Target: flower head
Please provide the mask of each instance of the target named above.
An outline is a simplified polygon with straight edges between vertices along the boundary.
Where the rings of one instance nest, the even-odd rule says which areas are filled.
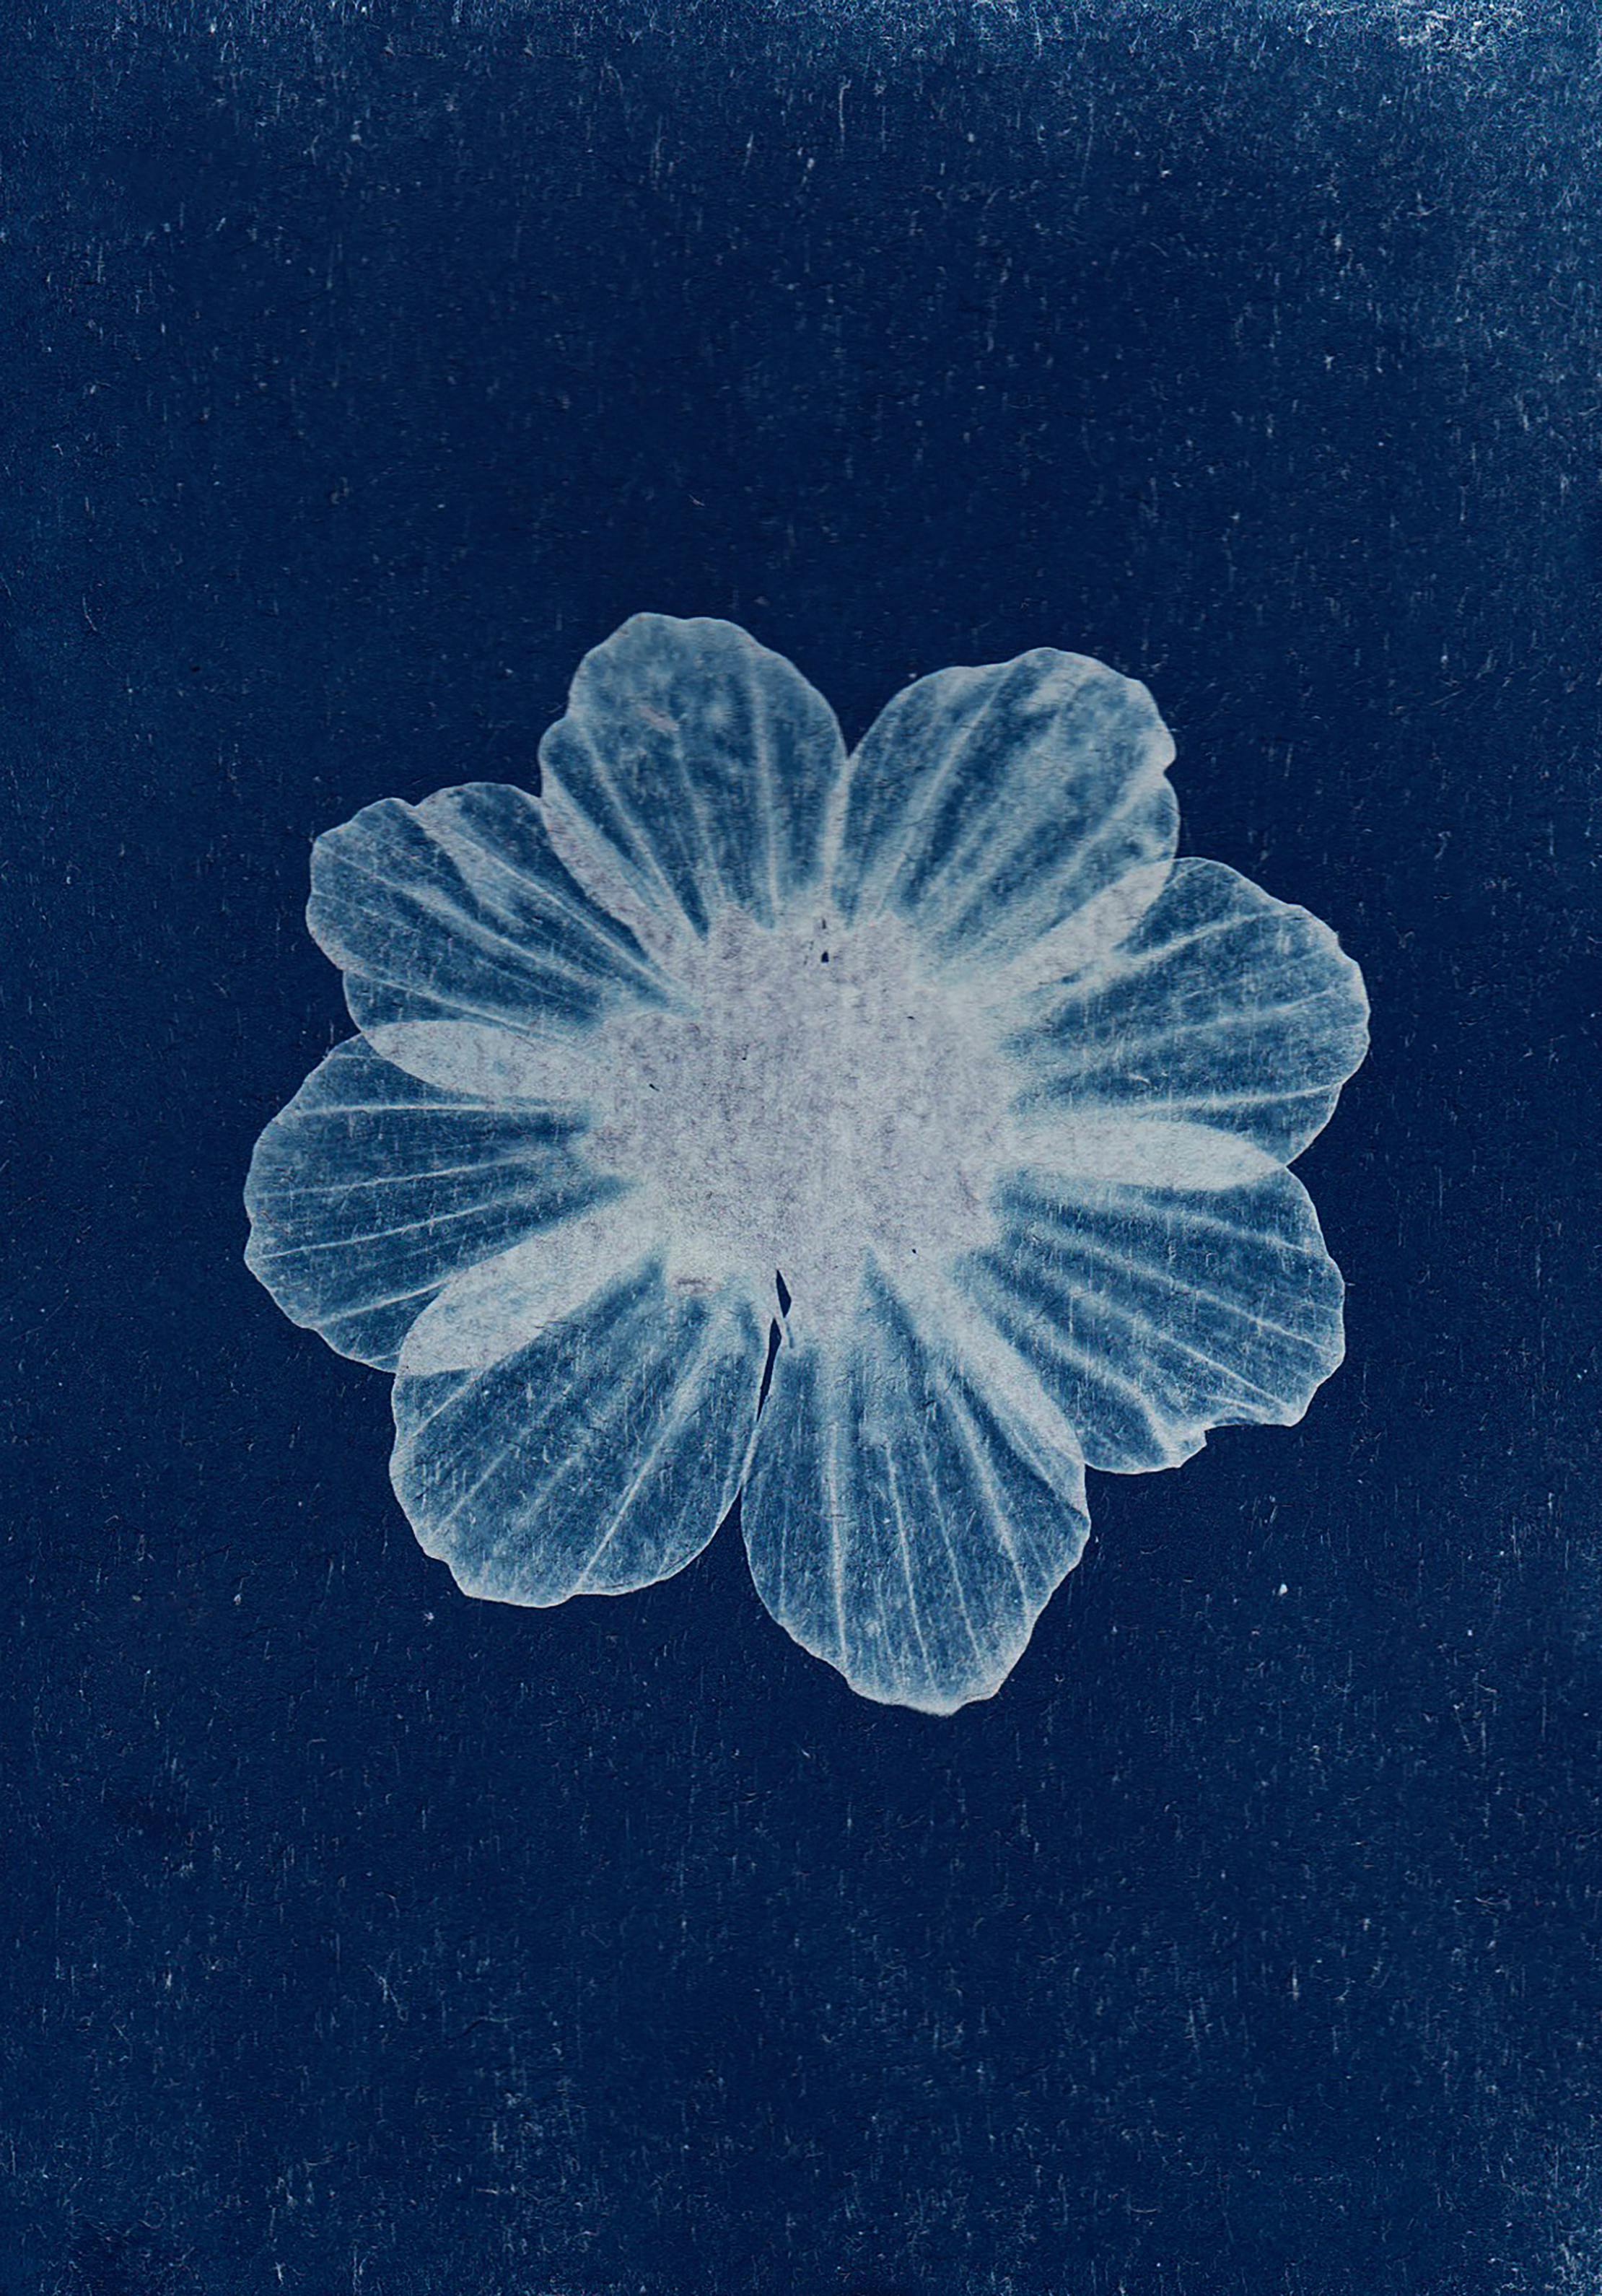
[[[469,1593],[529,1606],[644,1587],[686,1566],[739,1495],[753,1578],[774,1619],[868,1697],[944,1713],[998,1689],[1087,1538],[1084,1467],[1133,1472],[1180,1463],[1221,1423],[1295,1421],[1342,1355],[1342,1285],[1290,1160],[1322,1126],[1367,1045],[1361,977],[1326,927],[1218,864],[1176,860],[1171,742],[1146,689],[1090,660],[1050,651],[922,678],[891,702],[849,758],[831,710],[790,665],[725,622],[637,616],[581,663],[566,714],[542,743],[540,793],[483,783],[369,807],[315,846],[309,923],[343,973],[357,1036],[335,1049],[261,1136],[249,1178],[249,1264],[286,1312],[347,1354],[396,1374],[394,1485],[421,1540]]]

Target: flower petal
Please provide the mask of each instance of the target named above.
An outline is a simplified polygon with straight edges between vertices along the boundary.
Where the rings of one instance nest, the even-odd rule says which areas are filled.
[[[601,1284],[586,1300],[496,1359],[478,1367],[397,1377],[393,1395],[397,1439],[391,1468],[395,1488],[425,1551],[447,1563],[465,1593],[532,1607],[555,1604],[576,1594],[617,1594],[651,1584],[685,1567],[709,1540],[735,1495],[757,1402],[767,1332],[741,1286],[699,1297],[666,1283],[661,1259],[644,1257]]]
[[[1046,1108],[1014,1128],[1014,1143],[1020,1164],[1032,1174],[1084,1180],[1113,1180],[1144,1187],[1209,1191],[1236,1187],[1281,1169],[1279,1160],[1240,1135],[1188,1121],[1166,1119],[1071,1104],[1066,1109]]]
[[[1092,957],[1108,936],[1124,931],[1159,888],[1177,839],[1177,803],[1165,775],[1174,747],[1146,688],[1086,658],[1042,648],[1001,665],[945,670],[914,683],[883,710],[853,758],[832,888],[847,922],[888,910],[905,915],[948,961],[991,965],[1025,961],[1030,949],[1127,879],[1135,900],[1109,904],[1088,947],[1071,946],[1059,971]]]
[[[526,1107],[507,1109],[427,1085],[383,1061],[358,1037],[335,1048],[261,1135],[244,1192],[252,1226],[246,1261],[287,1316],[317,1331],[340,1353],[391,1371],[405,1332],[450,1277],[528,1234],[597,1204],[614,1184],[601,1180],[572,1150],[572,1128]]]
[[[1020,1172],[1001,1188],[995,1204],[1003,1229],[995,1247],[964,1259],[954,1279],[1029,1363],[1078,1436],[1088,1465],[1123,1472],[1174,1465],[1201,1447],[1208,1428],[1230,1423],[1294,1423],[1343,1356],[1342,1278],[1327,1251],[1312,1202],[1295,1176],[1277,1166],[1241,1185],[1214,1185],[1236,1142],[1217,1135],[1223,1155],[1201,1186],[1140,1185],[1111,1178]],[[1173,1144],[1157,1141],[1153,1153],[1166,1156]]]
[[[413,1325],[402,1351],[399,1368],[405,1377],[487,1367],[519,1349],[581,1307],[593,1294],[658,1251],[662,1225],[638,1192],[630,1192],[551,1233],[535,1236],[463,1273],[453,1281]]]
[[[1006,1045],[1028,1078],[1019,1102],[1024,1109],[1110,1107],[1238,1132],[1277,1158],[1288,1161],[1324,1127],[1342,1086],[1367,1049],[1367,1001],[1361,973],[1328,927],[1299,907],[1279,902],[1222,864],[1188,859],[1176,865],[1163,892],[1132,935],[1091,970],[1024,1001],[1025,1020]]]
[[[741,1505],[754,1581],[769,1611],[799,1644],[838,1669],[855,1691],[878,1701],[942,1714],[996,1692],[1025,1648],[1041,1610],[1082,1553],[1087,1533],[1083,1466],[1073,1435],[1024,1362],[955,1295],[928,1283],[891,1285],[876,1268],[865,1283],[857,1323],[838,1340],[787,1341],[778,1349]]]
[[[451,1092],[494,1103],[520,1101],[578,1115],[589,1106],[604,1080],[604,1054],[600,1036],[533,1037],[490,1024],[469,1021],[417,1021],[371,1024],[364,1035],[379,1055],[413,1075]]]
[[[560,848],[587,882],[586,851],[601,872],[598,890],[619,875],[645,906],[704,934],[717,911],[732,904],[772,925],[817,884],[826,812],[846,760],[838,723],[827,703],[789,663],[727,621],[641,614],[584,658],[575,679],[567,713],[547,734],[540,750],[543,798]]]
[[[438,792],[416,807],[383,800],[316,840],[307,921],[321,947],[345,971],[347,1003],[356,1023],[389,1057],[427,1078],[454,1086],[460,1079],[435,1058],[441,1040],[412,1032],[447,1023],[511,1034],[502,1057],[515,1061],[520,1042],[573,1039],[619,1002],[664,1003],[669,993],[660,974],[626,926],[596,903],[559,859],[537,800],[510,785],[478,783]]]

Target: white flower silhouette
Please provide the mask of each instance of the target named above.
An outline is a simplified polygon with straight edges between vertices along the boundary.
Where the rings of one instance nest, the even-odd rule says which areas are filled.
[[[1173,748],[1145,688],[1087,659],[1050,651],[926,677],[896,696],[849,759],[830,709],[791,666],[727,622],[637,616],[582,662],[567,713],[542,743],[540,795],[491,783],[371,806],[315,846],[309,924],[340,967],[358,1036],[335,1049],[260,1138],[249,1182],[249,1264],[286,1313],[346,1354],[396,1373],[394,1485],[421,1542],[470,1594],[529,1606],[645,1587],[686,1566],[739,1495],[754,1581],[774,1619],[870,1698],[942,1713],[996,1692],[1086,1539],[1084,1467],[1133,1472],[1180,1463],[1221,1423],[1295,1421],[1342,1355],[1342,1283],[1290,1160],[1317,1132],[1367,1046],[1362,980],[1327,927],[1217,864],[1174,859]]]

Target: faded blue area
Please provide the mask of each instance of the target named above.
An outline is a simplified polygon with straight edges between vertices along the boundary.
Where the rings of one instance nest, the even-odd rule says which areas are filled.
[[[911,55],[838,19],[815,38],[726,7],[482,25],[22,10],[6,69],[8,881],[26,983],[5,1009],[22,1263],[8,1293],[13,1715],[0,2284],[26,2296],[748,2291],[755,2296],[1544,2296],[1593,2242],[1596,1807],[1595,1043],[1597,99],[1590,19],[1553,8],[1476,64],[1262,11],[1050,40],[922,27]],[[312,837],[379,800],[522,776],[582,652],[642,605],[738,619],[806,668],[854,740],[902,681],[1065,644],[1150,683],[1178,739],[1186,842],[1336,924],[1370,982],[1376,1051],[1301,1169],[1347,1277],[1350,1359],[1300,1428],[1221,1435],[1178,1476],[1091,1479],[1098,1536],[1001,1699],[938,1724],[855,1700],[761,1618],[736,1538],[648,1594],[541,1615],[460,1599],[394,1509],[383,1382],[285,1325],[242,1265],[238,1180],[263,1125],[351,1022],[298,914]]]

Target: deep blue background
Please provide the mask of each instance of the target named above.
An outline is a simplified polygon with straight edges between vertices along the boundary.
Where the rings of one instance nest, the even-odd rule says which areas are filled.
[[[1396,0],[1418,37],[1252,10],[847,19],[740,1],[579,12],[12,5],[5,23],[0,540],[8,629],[7,1040],[23,1252],[5,1286],[7,1616],[19,1633],[5,1890],[21,1913],[0,2030],[0,2296],[1546,2296],[1602,2276],[1597,2060],[1602,1580],[1596,1423],[1598,581],[1598,94],[1589,10],[1476,42]],[[300,917],[309,838],[373,798],[528,773],[578,654],[635,608],[732,615],[805,668],[856,731],[909,675],[1052,643],[1147,677],[1176,732],[1186,840],[1334,922],[1369,978],[1376,1049],[1303,1168],[1350,1283],[1350,1360],[1296,1431],[1226,1432],[1179,1475],[1093,1484],[1094,1544],[995,1702],[941,1722],[861,1703],[766,1620],[732,1535],[650,1594],[535,1614],[467,1602],[417,1549],[387,1489],[388,1386],[290,1328],[243,1270],[241,1183],[255,1134],[347,1022]]]

